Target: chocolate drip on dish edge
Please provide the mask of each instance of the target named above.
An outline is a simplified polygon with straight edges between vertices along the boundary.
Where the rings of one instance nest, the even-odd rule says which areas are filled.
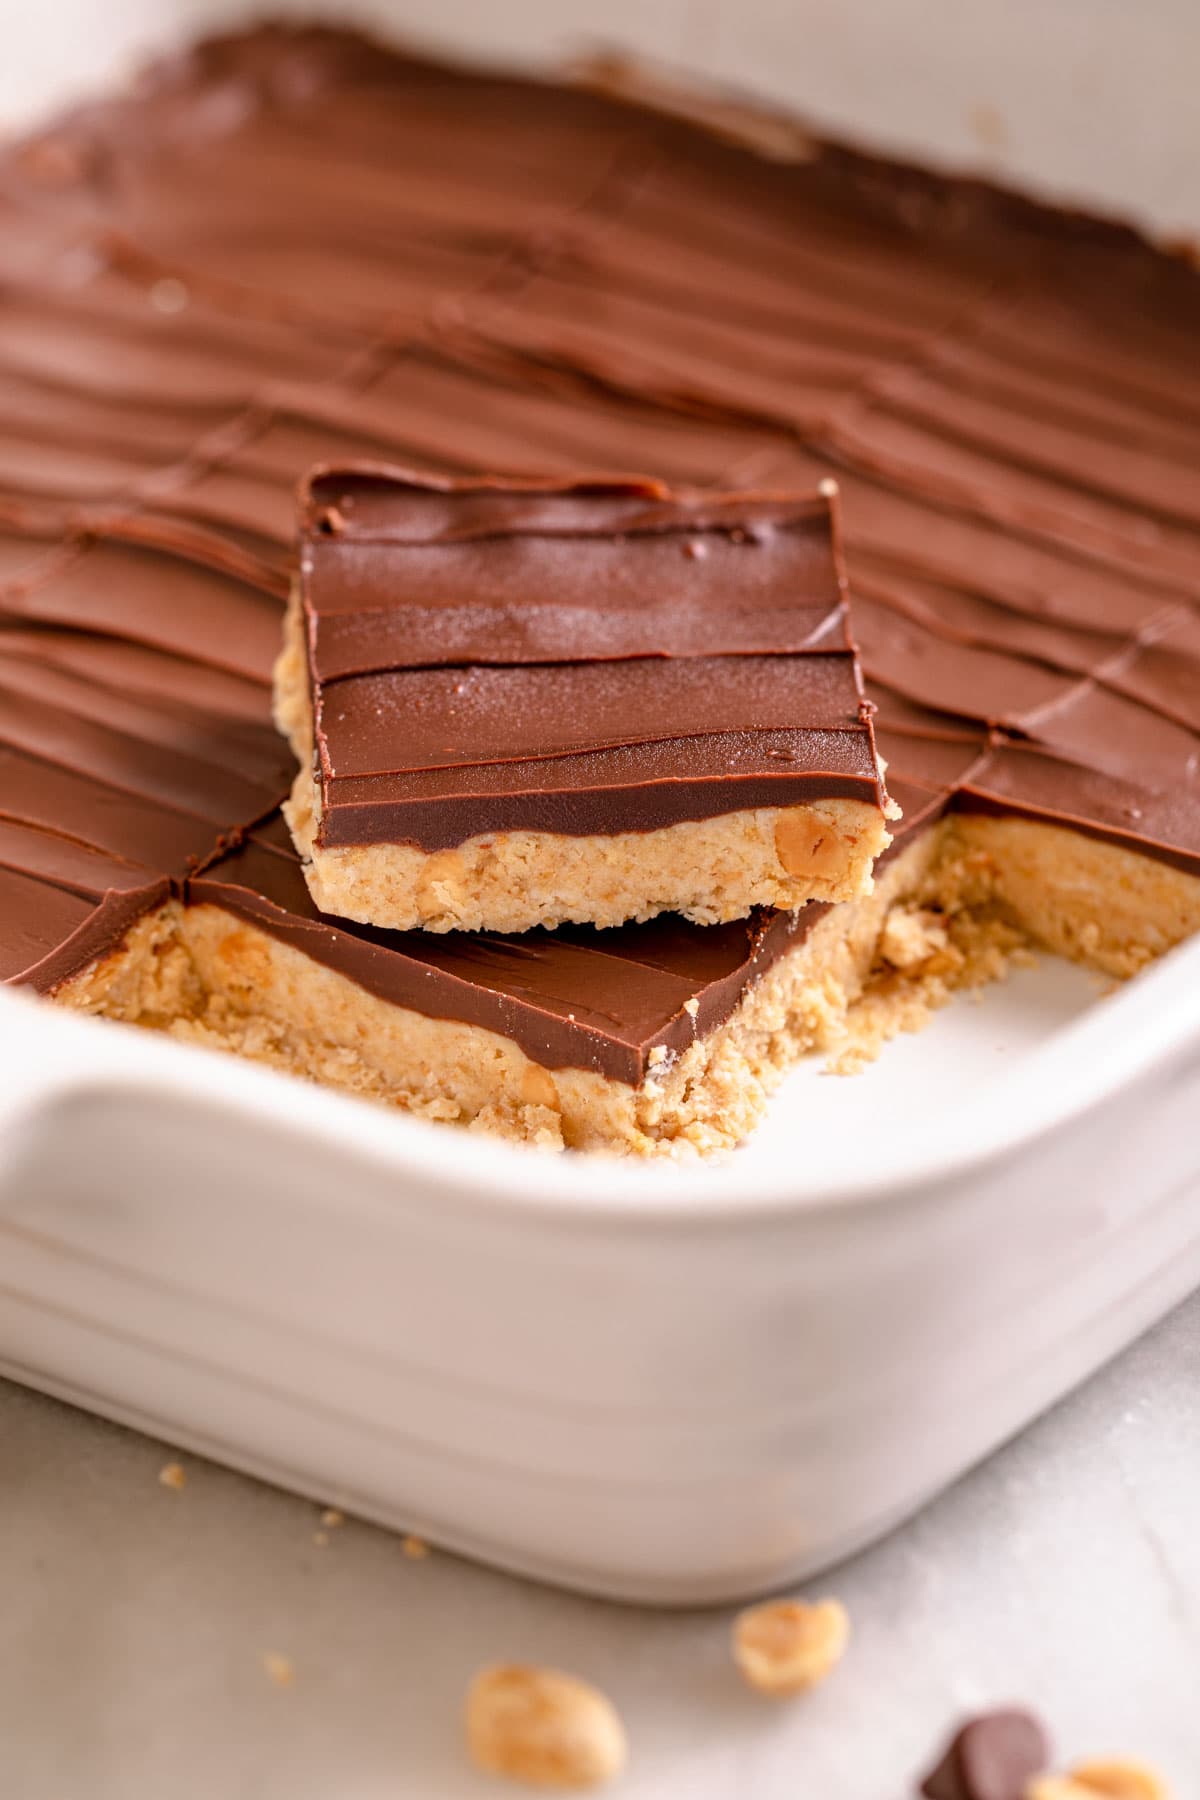
[[[201,46],[154,71],[133,95],[87,107],[0,158],[0,945],[3,977],[50,989],[94,957],[167,893],[214,899],[404,1004],[509,1030],[534,1057],[638,1079],[651,1043],[681,1044],[729,1014],[747,980],[813,924],[819,909],[707,930],[669,922],[523,938],[414,940],[316,919],[274,814],[292,772],[269,723],[267,685],[290,563],[296,481],[313,462],[368,458],[456,474],[647,470],[677,486],[806,488],[838,478],[856,629],[906,833],[955,804],[1062,822],[1190,870],[1200,870],[1200,281],[1123,229],[818,143],[801,163],[770,163],[644,106],[527,81],[444,70],[337,31],[264,29]]]

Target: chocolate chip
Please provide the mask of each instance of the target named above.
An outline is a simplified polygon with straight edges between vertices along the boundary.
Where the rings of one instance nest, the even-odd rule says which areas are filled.
[[[1051,1761],[1051,1746],[1044,1727],[1032,1714],[1018,1710],[1000,1710],[971,1719],[959,1729],[936,1768],[922,1782],[920,1792],[929,1800],[1023,1800],[1029,1780],[1046,1769]]]

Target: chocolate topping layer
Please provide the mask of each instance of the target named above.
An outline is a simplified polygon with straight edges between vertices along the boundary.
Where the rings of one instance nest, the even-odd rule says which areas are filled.
[[[202,45],[151,72],[132,94],[85,108],[0,157],[0,971],[49,989],[109,947],[167,892],[224,904],[405,1006],[493,1023],[541,1061],[584,1064],[636,1081],[652,1042],[681,1044],[729,1014],[748,981],[819,917],[818,909],[705,930],[664,920],[595,935],[581,929],[512,940],[396,937],[315,917],[274,810],[291,774],[268,720],[268,679],[291,562],[296,481],[315,463],[370,459],[446,474],[646,470],[679,487],[805,490],[836,476],[858,637],[905,834],[954,805],[1018,812],[1083,830],[1200,873],[1200,280],[1125,229],[777,131],[771,143],[805,159],[769,161],[651,107],[538,83],[441,69],[340,31],[265,28]],[[323,624],[333,680],[378,679],[350,611]],[[701,627],[683,611],[626,621],[647,633]],[[752,666],[764,646],[743,638],[726,659]],[[450,672],[433,658],[416,675],[434,685]]]
[[[385,998],[429,1015],[485,1027],[513,1039],[533,1059],[548,1067],[585,1067],[632,1085],[642,1080],[653,1045],[679,1051],[731,1015],[747,983],[805,934],[827,908],[816,903],[796,913],[774,912],[705,929],[667,915],[643,925],[598,931],[585,925],[516,935],[400,933],[329,920],[315,911],[290,844],[277,828],[252,835],[242,848],[187,884],[194,903],[215,903]]]
[[[462,480],[356,465],[314,474],[302,498],[300,594],[311,681],[322,846],[404,840],[434,851],[490,830],[517,828],[577,834],[639,830],[740,809],[842,797],[883,804],[870,723],[850,636],[830,495],[680,494],[650,479]]]

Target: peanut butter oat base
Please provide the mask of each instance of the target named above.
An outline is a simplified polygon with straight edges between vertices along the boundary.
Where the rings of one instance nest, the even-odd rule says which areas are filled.
[[[524,830],[482,834],[452,848],[427,853],[410,844],[320,847],[316,786],[302,768],[284,810],[314,903],[326,914],[397,930],[522,932],[538,926],[583,923],[611,927],[673,911],[702,926],[744,917],[761,905],[791,910],[812,900],[843,901],[870,892],[874,862],[891,841],[879,811],[862,801],[832,799],[791,808],[758,808],[641,832],[575,837]]]
[[[150,1026],[426,1117],[548,1149],[577,1148],[656,1157],[729,1150],[757,1125],[773,1089],[803,1055],[820,1052],[836,1073],[858,1070],[899,1032],[919,1030],[954,992],[1002,978],[1014,960],[1045,946],[1116,978],[1125,978],[1200,927],[1200,879],[1115,846],[1036,821],[951,815],[887,862],[870,895],[830,910],[746,992],[730,1018],[675,1057],[665,1052],[637,1087],[580,1068],[546,1069],[498,1032],[417,1013],[384,1000],[218,906],[170,903],[134,927],[120,949],[58,989],[55,999],[76,1008]]]

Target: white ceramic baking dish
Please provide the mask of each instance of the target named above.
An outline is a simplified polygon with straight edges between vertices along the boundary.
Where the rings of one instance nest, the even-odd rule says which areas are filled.
[[[754,1145],[719,1168],[676,1171],[522,1153],[292,1084],[267,1072],[0,993],[0,1370],[285,1484],[511,1567],[604,1594],[680,1603],[733,1597],[800,1575],[884,1530],[1110,1356],[1200,1281],[1200,952],[1196,943],[1100,1004],[1085,977],[1049,961],[972,1008],[960,1003],[854,1083],[798,1072]],[[1018,55],[1026,10],[899,0],[888,11],[889,50],[837,85],[854,5],[823,27],[763,3],[736,13],[667,1],[604,8],[604,35],[738,76],[910,147],[960,151],[969,99],[1030,126],[987,157],[1021,174],[1032,141],[1049,186],[1098,197],[1078,157],[1082,116],[1051,112],[1078,61],[1100,170],[1120,143],[1111,198],[1163,223],[1181,223],[1173,172],[1194,104],[1180,24],[1157,77],[1153,130],[1112,130],[1129,100],[1128,69],[1160,45],[1166,3],[1137,12],[1136,42],[1093,64],[1073,0],[1038,7],[1036,57]],[[63,0],[10,30],[0,101],[14,116],[111,74],[136,46],[169,29],[153,0],[99,10],[88,0]],[[437,16],[459,43],[498,47],[486,4],[456,0]],[[505,8],[506,29],[523,52],[550,42],[546,6]],[[169,28],[194,29],[247,11],[233,0],[181,0]],[[553,49],[585,33],[590,7],[555,5]],[[933,13],[957,20],[898,83],[901,45],[930,41]],[[425,8],[378,1],[352,10],[420,25]]]
[[[673,1170],[529,1153],[420,1123],[132,1030],[60,1015],[32,1000],[0,994],[0,1370],[274,1480],[495,1562],[573,1586],[639,1600],[690,1602],[734,1597],[803,1574],[885,1530],[1113,1354],[1200,1281],[1200,944],[1193,944],[1064,1026],[1083,979],[1050,963],[977,1009],[962,1004],[856,1084],[801,1073],[785,1089],[760,1145],[717,1168]]]

